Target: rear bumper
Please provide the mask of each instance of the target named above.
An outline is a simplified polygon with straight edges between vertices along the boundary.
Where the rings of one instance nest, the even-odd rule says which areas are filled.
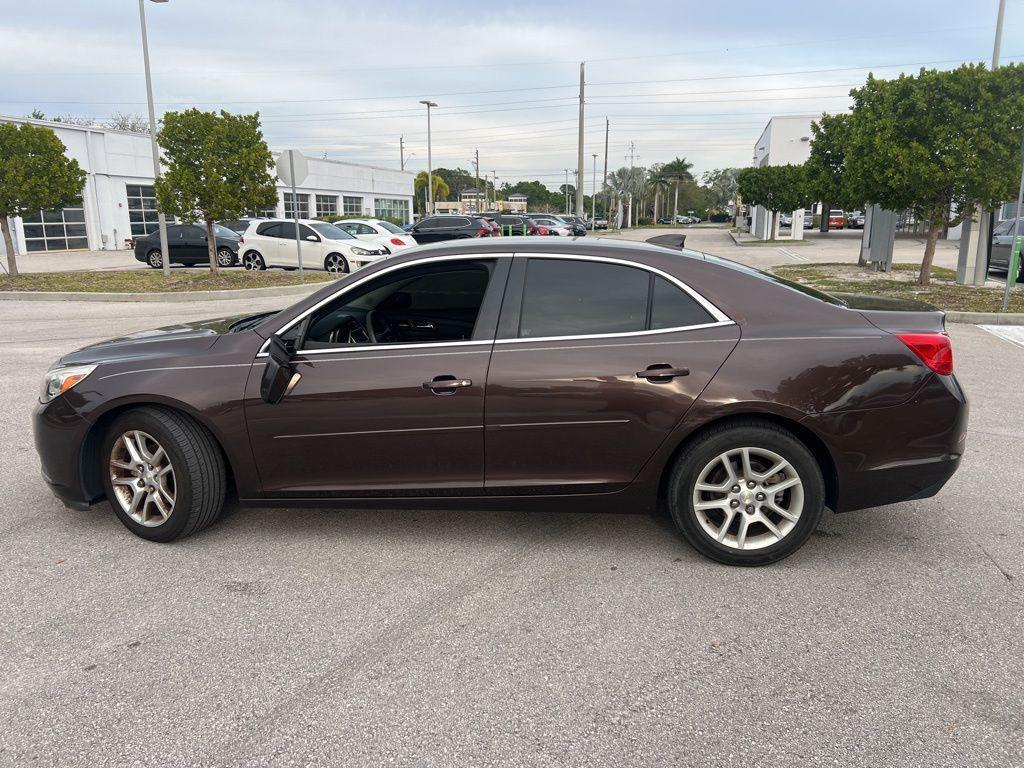
[[[894,407],[811,416],[801,422],[817,433],[829,447],[836,470],[835,512],[844,512],[935,496],[958,469],[964,449],[969,411],[967,400],[955,377],[932,375],[910,401]]]

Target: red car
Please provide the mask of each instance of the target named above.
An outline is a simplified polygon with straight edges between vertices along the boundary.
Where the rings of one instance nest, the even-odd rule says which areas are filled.
[[[843,210],[830,210],[829,215],[829,229],[841,229],[845,227],[846,223],[846,216]]]

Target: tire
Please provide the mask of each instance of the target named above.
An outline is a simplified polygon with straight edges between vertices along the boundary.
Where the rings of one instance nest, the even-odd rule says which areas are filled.
[[[266,264],[261,254],[256,251],[250,250],[243,255],[242,264],[245,269],[251,271],[261,271],[267,269]]]
[[[351,270],[348,260],[343,254],[336,253],[332,253],[327,255],[324,262],[324,269],[329,272],[336,274],[348,274]]]
[[[218,267],[231,267],[235,266],[237,262],[236,255],[230,248],[223,247],[217,250],[216,260]]]
[[[166,542],[192,534],[209,526],[217,519],[223,507],[226,489],[226,469],[222,454],[211,435],[191,418],[175,411],[157,406],[147,406],[130,410],[116,417],[105,434],[102,446],[100,469],[110,505],[123,524],[137,536],[151,541]],[[144,446],[142,453],[133,453],[124,442],[126,438],[139,450],[140,445]],[[140,455],[144,463],[136,464],[132,457]],[[164,465],[172,468],[167,474],[159,472]],[[135,497],[142,499],[136,506]],[[143,467],[141,477],[137,467]],[[145,472],[155,467],[156,472]]]
[[[150,267],[156,269],[161,269],[163,265],[163,259],[161,251],[158,249],[152,249],[147,254],[147,262]]]
[[[815,458],[805,445],[785,429],[773,424],[752,420],[728,424],[710,431],[678,457],[671,473],[668,492],[668,505],[673,521],[688,543],[705,556],[729,565],[754,566],[776,562],[790,555],[803,545],[817,526],[823,513],[825,492],[821,470]],[[728,454],[734,477],[729,479],[722,457]],[[764,479],[764,471],[781,466],[780,461],[787,467]],[[742,466],[745,451],[752,471],[748,478]],[[702,481],[704,489],[719,485],[718,490],[697,490],[698,481]],[[787,483],[783,490],[771,493],[770,488]],[[696,509],[698,501],[704,509]]]

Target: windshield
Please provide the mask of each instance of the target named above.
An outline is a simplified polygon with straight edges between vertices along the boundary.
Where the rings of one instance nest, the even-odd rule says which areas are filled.
[[[214,223],[213,228],[216,236],[234,239],[238,238],[238,233],[233,230],[219,224]]]
[[[1009,235],[1014,230],[1017,220],[1009,219],[1001,222],[997,225],[993,232],[994,235],[999,236]]]
[[[399,227],[395,225],[390,222],[381,220],[376,222],[377,226],[382,228],[391,233],[400,234],[404,234],[404,231]]]
[[[355,239],[352,235],[330,223],[322,222],[313,222],[309,225],[325,238],[331,240],[336,240]]]

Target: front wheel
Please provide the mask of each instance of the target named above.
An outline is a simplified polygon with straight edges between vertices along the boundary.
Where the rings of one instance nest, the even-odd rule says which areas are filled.
[[[123,524],[136,535],[152,541],[167,542],[203,529],[216,521],[223,506],[226,484],[226,469],[222,454],[209,433],[189,417],[175,411],[158,407],[140,407],[126,412],[115,419],[107,430],[102,447],[104,485],[110,505]]]
[[[154,249],[147,254],[147,262],[151,268],[157,269],[161,269],[163,265],[163,257],[160,250]]]
[[[217,250],[216,260],[218,267],[233,267],[236,263],[236,255],[230,248],[222,247]]]
[[[255,251],[248,251],[243,257],[242,263],[245,269],[251,271],[258,271],[266,269],[266,265],[262,255]]]
[[[772,424],[750,421],[725,426],[713,430],[679,457],[673,470],[669,486],[669,509],[677,527],[692,546],[705,556],[727,564],[748,566],[769,564],[785,558],[803,545],[819,523],[824,508],[824,481],[816,459],[804,444],[787,431]]]
[[[325,258],[324,267],[326,271],[336,274],[347,274],[350,270],[350,265],[344,255],[336,253],[331,253]]]

